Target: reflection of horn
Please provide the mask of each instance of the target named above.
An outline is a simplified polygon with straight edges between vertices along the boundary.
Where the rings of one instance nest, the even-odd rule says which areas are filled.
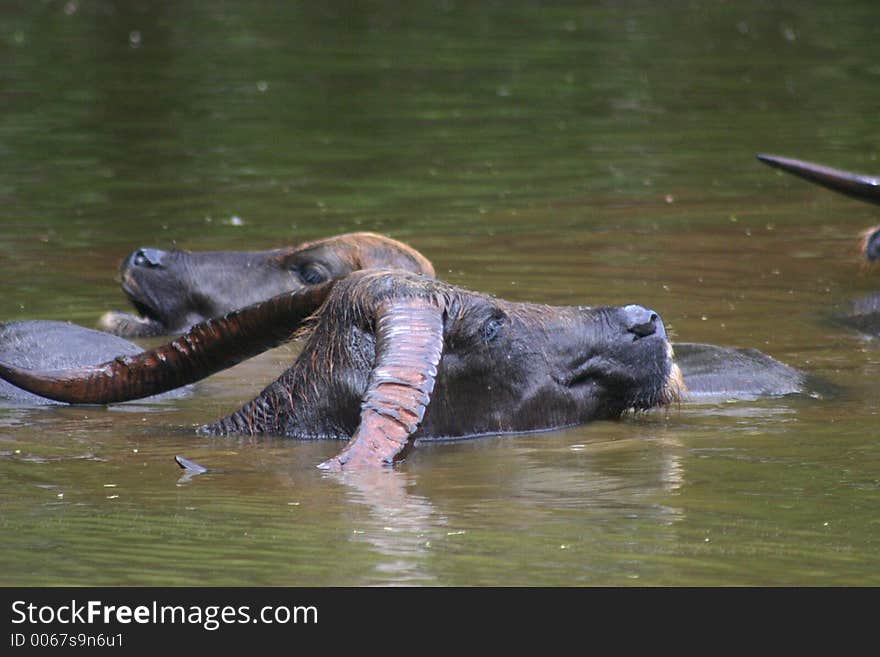
[[[817,164],[794,159],[762,154],[758,154],[757,158],[764,163],[848,196],[880,205],[880,178],[845,171]]]
[[[413,473],[398,469],[373,467],[330,473],[330,477],[339,483],[345,493],[345,499],[354,506],[363,505],[369,510],[358,524],[361,530],[349,534],[349,541],[369,546],[376,557],[376,562],[366,582],[379,585],[435,585],[439,583],[431,561],[431,544],[447,538],[447,519],[436,510],[430,499],[412,492]]]
[[[430,399],[443,347],[443,312],[437,299],[409,298],[391,300],[379,310],[375,325],[375,362],[362,403],[359,426],[351,440],[338,455],[322,463],[319,467],[332,470],[347,469],[361,465],[391,464],[401,458],[411,443],[411,436],[418,428]]]
[[[147,397],[192,383],[287,341],[304,320],[321,306],[334,283],[330,281],[318,286],[284,294],[194,326],[190,331],[169,343],[133,356],[121,356],[103,364],[67,370],[42,371],[26,370],[0,362],[0,377],[21,388],[38,395],[58,401],[82,404],[106,404]]]

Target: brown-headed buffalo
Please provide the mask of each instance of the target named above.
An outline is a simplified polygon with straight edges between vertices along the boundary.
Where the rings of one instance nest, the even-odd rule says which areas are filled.
[[[321,465],[333,469],[389,464],[400,458],[416,439],[425,440],[552,429],[599,419],[617,418],[626,411],[650,409],[680,399],[684,385],[662,322],[657,313],[636,304],[622,307],[552,306],[504,301],[409,272],[373,270],[354,273],[345,278],[281,295],[195,326],[190,332],[161,347],[96,365],[65,370],[30,370],[0,362],[0,375],[17,386],[44,397],[71,403],[106,404],[149,396],[193,382],[289,339],[294,329],[304,331],[304,348],[291,367],[256,397],[234,413],[202,429],[211,434],[272,434],[308,439],[351,439],[340,454]]]
[[[401,242],[382,235],[362,232],[341,235],[280,249],[261,251],[166,251],[153,248],[137,248],[123,261],[120,270],[122,288],[141,316],[118,311],[107,312],[99,320],[98,329],[124,337],[145,337],[181,333],[197,323],[281,294],[346,276],[353,271],[376,268],[392,268],[434,276],[434,270],[430,262],[416,250]]]

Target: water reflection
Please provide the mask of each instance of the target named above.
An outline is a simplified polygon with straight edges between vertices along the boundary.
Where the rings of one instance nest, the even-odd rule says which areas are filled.
[[[349,503],[368,508],[369,514],[351,522],[351,542],[368,544],[376,553],[375,571],[368,581],[385,584],[442,583],[480,584],[499,576],[512,583],[561,583],[554,565],[541,562],[548,549],[572,568],[567,581],[597,582],[598,574],[609,569],[604,547],[597,556],[590,551],[609,542],[606,532],[610,517],[623,514],[635,528],[659,522],[658,531],[652,532],[652,550],[672,551],[678,540],[671,527],[686,516],[684,510],[667,502],[686,480],[681,445],[675,437],[654,435],[620,440],[613,436],[583,438],[590,429],[531,437],[503,437],[425,446],[400,469],[326,474],[327,478],[344,487]],[[515,525],[530,536],[523,543],[500,541],[499,528]],[[643,574],[637,560],[627,566],[629,571]],[[553,509],[555,520],[539,519],[547,509]],[[598,430],[618,431],[619,425],[611,422]],[[458,573],[450,579],[450,566]]]
[[[437,583],[437,577],[428,570],[431,547],[443,534],[446,520],[426,497],[409,492],[408,489],[416,485],[417,477],[410,473],[383,468],[374,470],[334,473],[327,473],[326,476],[344,486],[351,504],[365,505],[369,510],[366,520],[352,525],[350,541],[367,543],[379,554],[375,564],[377,584],[412,584],[427,585]]]
[[[587,509],[594,508],[601,513],[615,509],[643,519],[650,518],[668,525],[684,518],[685,510],[669,503],[688,478],[684,459],[685,447],[675,433],[663,428],[655,429],[627,423],[623,428],[615,426],[612,436],[599,436],[569,444],[565,450],[551,450],[550,458],[537,446],[531,450],[514,486],[519,495],[526,494],[536,503],[547,502],[558,508]]]

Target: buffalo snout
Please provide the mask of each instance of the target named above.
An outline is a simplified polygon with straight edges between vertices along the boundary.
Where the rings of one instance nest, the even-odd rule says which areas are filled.
[[[624,319],[627,332],[632,333],[636,339],[650,336],[655,334],[661,337],[666,337],[665,329],[659,315],[654,311],[639,305],[628,305],[623,308]]]

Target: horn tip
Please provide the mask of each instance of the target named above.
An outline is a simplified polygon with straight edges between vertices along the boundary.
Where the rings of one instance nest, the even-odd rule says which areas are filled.
[[[784,158],[777,156],[765,153],[756,153],[756,159],[761,162],[770,166],[778,166],[782,162]]]

